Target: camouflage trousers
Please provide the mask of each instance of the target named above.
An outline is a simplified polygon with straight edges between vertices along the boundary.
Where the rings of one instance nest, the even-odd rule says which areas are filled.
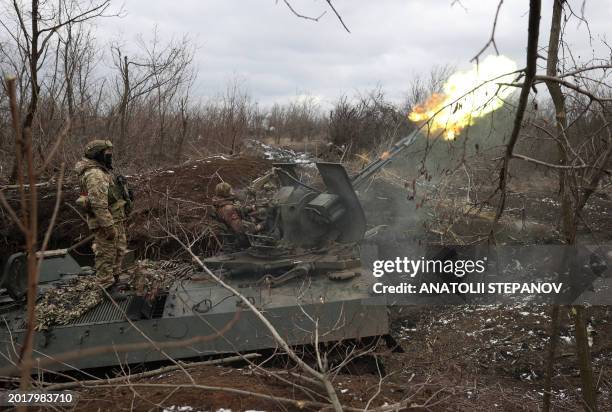
[[[122,262],[127,250],[127,238],[124,222],[114,224],[117,235],[114,240],[108,240],[104,238],[96,228],[93,232],[95,236],[92,248],[95,255],[95,263],[96,275],[101,285],[106,288],[114,283],[121,270]]]

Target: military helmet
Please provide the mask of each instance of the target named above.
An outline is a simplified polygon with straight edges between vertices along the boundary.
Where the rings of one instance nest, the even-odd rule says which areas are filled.
[[[88,158],[93,158],[99,153],[105,150],[113,147],[112,142],[108,140],[95,139],[97,140],[90,141],[85,147],[85,156]]]
[[[215,188],[215,194],[220,197],[230,197],[232,194],[232,187],[229,183],[225,182],[220,182],[222,183],[217,184]]]

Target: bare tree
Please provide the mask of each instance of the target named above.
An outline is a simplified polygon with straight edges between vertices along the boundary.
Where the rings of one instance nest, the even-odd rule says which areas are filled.
[[[612,62],[573,68],[568,71],[559,65],[564,0],[554,0],[548,49],[546,75],[536,75],[537,44],[541,3],[531,0],[530,11],[527,64],[524,81],[520,84],[521,93],[513,130],[508,143],[499,177],[500,198],[495,219],[496,224],[504,211],[510,159],[515,158],[552,168],[558,172],[561,204],[560,213],[562,224],[563,239],[567,245],[574,245],[583,208],[597,188],[600,180],[607,172],[606,167],[612,158],[612,130],[610,126],[610,87],[603,82],[583,77],[581,86],[566,79],[582,73],[612,68]],[[538,82],[545,83],[551,96],[555,111],[554,129],[550,130],[546,124],[538,127],[557,143],[559,157],[558,163],[548,163],[534,158],[519,154],[514,151],[521,129],[529,91]],[[575,305],[572,309],[576,331],[576,348],[582,383],[582,391],[586,409],[592,411],[596,410],[595,388],[588,344],[584,307]],[[550,383],[558,330],[559,308],[554,306],[552,316],[552,332],[547,370],[546,393],[544,401],[544,409],[550,408]],[[593,133],[573,132],[585,119],[595,127]],[[568,96],[575,103],[572,111],[565,102]],[[598,106],[594,111],[592,105]]]
[[[180,161],[183,151],[184,144],[186,139],[189,128],[190,119],[189,106],[189,86],[184,96],[179,99],[178,105],[178,109],[180,125],[180,133],[177,140],[176,145],[176,150],[174,156],[176,162]]]
[[[64,89],[65,103],[69,117],[76,120],[73,124],[73,129],[85,126],[85,117],[87,112],[92,106],[95,95],[92,91],[93,76],[93,66],[99,58],[91,29],[82,23],[70,23],[65,25],[62,35],[58,37],[60,45],[58,52],[59,56],[62,60],[62,68],[65,85]],[[71,130],[68,137],[70,139]]]
[[[167,113],[177,95],[184,86],[189,86],[193,81],[195,73],[191,68],[194,50],[189,39],[185,36],[179,41],[170,41],[168,45],[161,47],[156,29],[153,38],[148,46],[144,46],[147,56],[146,60],[152,75],[152,85],[155,90],[153,97],[159,123],[158,134],[157,156],[161,158],[164,152],[167,135]]]
[[[378,87],[351,100],[345,96],[341,97],[337,102],[329,117],[329,140],[337,146],[350,147],[350,151],[368,150],[380,148],[379,146],[390,145],[414,127],[408,120],[403,110],[387,100],[382,89]]]
[[[456,69],[450,65],[437,65],[432,67],[427,75],[415,75],[412,79],[404,100],[402,108],[405,113],[411,112],[414,107],[426,100],[426,98],[435,93],[440,93],[445,82],[448,78]]]
[[[37,295],[38,275],[42,258],[49,242],[55,221],[59,210],[64,172],[63,163],[59,173],[57,187],[56,201],[50,224],[47,229],[40,250],[38,246],[38,213],[37,174],[33,153],[32,135],[30,130],[21,131],[16,92],[15,78],[7,78],[5,84],[9,97],[12,120],[12,126],[16,141],[15,150],[18,174],[18,188],[20,196],[20,216],[8,203],[2,192],[0,192],[0,201],[11,218],[20,229],[25,238],[26,243],[25,248],[27,255],[27,328],[20,352],[20,369],[21,375],[20,386],[23,390],[30,386],[30,374],[32,366],[32,357],[36,324],[35,307]],[[69,126],[69,120],[67,126],[58,138],[54,147],[47,159],[51,159],[55,153]]]
[[[235,154],[238,150],[242,140],[248,132],[251,118],[253,111],[253,106],[248,92],[242,87],[239,79],[233,79],[227,86],[224,94],[221,98],[221,102],[219,108],[219,125],[216,138],[219,143],[223,145],[230,154]]]
[[[29,80],[29,92],[27,97],[28,103],[21,129],[22,133],[32,129],[39,102],[40,83],[39,73],[46,60],[51,42],[66,25],[84,22],[105,15],[110,5],[110,0],[83,2],[63,0],[58,4],[49,2],[40,3],[39,0],[32,0],[28,11],[19,1],[15,0],[12,2],[11,15],[0,19],[0,24],[11,37],[15,44],[27,61]],[[11,175],[11,180],[15,181],[19,172],[16,160]],[[23,153],[24,148],[17,147]],[[27,20],[29,16],[29,27]]]
[[[125,149],[130,137],[130,120],[135,103],[152,105],[156,113],[157,121],[157,149],[154,154],[160,156],[164,151],[167,135],[167,115],[177,94],[183,89],[188,90],[189,86],[194,81],[195,74],[191,66],[193,59],[194,47],[190,39],[186,36],[179,40],[172,40],[164,45],[161,41],[155,28],[151,41],[147,42],[141,37],[137,43],[142,52],[142,56],[130,58],[123,52],[124,46],[115,42],[111,47],[114,64],[119,73],[115,81],[115,87],[119,100],[114,111],[119,115],[119,135],[117,144],[120,150]]]

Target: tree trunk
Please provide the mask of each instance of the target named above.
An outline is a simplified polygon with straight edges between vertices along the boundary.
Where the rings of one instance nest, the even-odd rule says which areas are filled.
[[[560,306],[556,304],[552,306],[550,334],[549,333],[550,339],[548,348],[546,364],[544,389],[543,406],[542,411],[546,412],[550,411],[551,401],[552,379],[554,372],[554,363],[556,351],[559,340],[559,336],[560,316],[559,318]]]
[[[68,24],[67,31],[67,37],[64,46],[64,70],[66,85],[66,97],[68,108],[68,115],[72,122],[76,118],[75,113],[74,83],[74,67],[76,63],[75,56],[71,56],[72,50],[71,51],[72,39],[72,27]],[[67,142],[70,144],[73,126],[71,122],[66,133],[63,144]]]
[[[158,159],[161,159],[164,154],[164,150],[166,134],[165,125],[165,116],[164,99],[162,99],[161,90],[161,86],[158,86],[158,105],[159,127],[159,142],[157,154]]]
[[[175,157],[175,161],[179,162],[182,155],[183,147],[185,139],[187,134],[188,126],[188,117],[186,111],[187,101],[186,103],[186,99],[181,99],[180,106],[181,127],[181,131],[179,137],[176,148]]]
[[[565,144],[561,143],[567,126],[566,110],[564,96],[559,83],[550,81],[546,83],[555,108],[557,135],[559,140],[557,144],[559,160],[559,164],[563,165],[567,164],[567,148]],[[560,215],[564,237],[568,244],[574,244],[575,234],[572,210],[572,196],[569,189],[568,178],[571,172],[559,169],[559,191],[561,207]],[[547,61],[547,68],[546,72],[548,76],[556,77],[558,69],[558,58],[561,29],[561,23],[564,0],[555,0],[553,6],[553,11],[550,32]]]
[[[129,65],[127,56],[124,56],[124,61],[122,69],[122,74],[123,86],[122,97],[119,110],[120,110],[120,127],[118,143],[118,147],[121,152],[126,147],[127,131],[127,122],[129,98],[130,90],[129,69]]]
[[[582,392],[586,411],[596,411],[596,398],[590,354],[588,343],[584,311],[584,307],[575,305],[572,309],[574,316],[576,339],[576,349],[582,384]],[[572,200],[571,186],[576,186],[572,172],[561,169],[559,173],[559,189],[561,204],[561,215],[562,229],[565,242],[571,247],[576,243],[577,221],[579,203]],[[566,106],[561,87],[558,82],[548,81],[546,84],[552,99],[555,108],[559,158],[559,164],[567,164],[567,148],[565,132],[567,127]],[[558,65],[558,58],[564,0],[554,0],[547,60],[547,76],[557,77]],[[554,341],[556,337],[551,336],[548,364],[554,363]],[[551,376],[546,376],[546,385],[550,384]],[[544,408],[546,408],[551,399],[545,399]],[[552,375],[552,368],[546,372]],[[550,386],[544,389],[550,390]]]
[[[22,125],[21,132],[22,136],[21,141],[25,141],[26,137],[24,133],[29,129],[31,134],[35,114],[37,109],[39,88],[37,75],[39,54],[38,45],[39,36],[38,21],[39,16],[38,7],[38,0],[32,0],[31,21],[31,27],[32,31],[31,36],[29,62],[31,95],[26,114]],[[16,182],[18,175],[18,162],[16,161],[13,166],[11,174],[11,181]],[[21,151],[21,156],[25,157],[24,146],[16,148]]]
[[[576,345],[577,357],[579,365],[582,385],[583,398],[585,403],[584,407],[586,411],[597,412],[596,393],[593,375],[591,357],[588,342],[588,337],[585,318],[586,318],[584,305],[573,306],[572,310],[574,317],[576,341]]]

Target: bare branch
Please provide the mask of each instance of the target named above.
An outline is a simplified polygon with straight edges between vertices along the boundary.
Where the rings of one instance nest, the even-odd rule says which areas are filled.
[[[296,11],[288,0],[283,0],[283,1],[292,13],[297,17],[304,19],[313,21],[318,22],[320,18],[324,16],[326,14],[326,10],[320,15],[317,17],[313,17],[304,15]]]
[[[541,4],[541,0],[530,0],[528,32],[527,60],[525,74],[524,86],[522,87],[514,122],[513,129],[507,145],[502,167],[499,173],[499,181],[500,199],[490,234],[490,242],[495,243],[495,233],[496,227],[504,211],[506,200],[506,189],[507,187],[509,164],[520,132],[530,90],[535,79],[537,64],[537,53],[539,33]]]
[[[600,65],[590,66],[574,70],[574,71],[564,73],[558,76],[561,78],[566,77],[571,77],[583,72],[602,69],[604,70],[607,69],[612,69],[612,64],[603,64],[605,65]]]
[[[62,195],[62,187],[64,176],[65,163],[62,163],[57,183],[56,196],[56,200],[52,214],[52,216],[43,240],[43,242],[40,251],[43,252],[45,251],[48,245],[57,217],[61,203]],[[37,270],[40,270],[40,265],[43,258],[39,259],[39,265]]]
[[[550,76],[546,75],[536,75],[535,80],[539,82],[555,82],[561,85],[573,90],[590,98],[599,103],[612,101],[612,98],[608,98],[597,96],[590,92],[578,86],[559,77]]]
[[[519,154],[513,153],[512,157],[548,167],[558,169],[566,169],[570,170],[583,169],[599,169],[601,168],[591,165],[558,165],[546,162],[526,156]],[[608,169],[602,169],[607,173],[611,173],[612,170]]]
[[[352,33],[350,31],[344,22],[341,16],[337,11],[333,5],[331,0],[326,0],[329,6],[337,17],[340,22],[344,28],[348,33]]]
[[[318,371],[314,369],[298,356],[290,347],[283,337],[281,337],[277,330],[255,305],[247,298],[233,287],[225,282],[208,268],[196,254],[175,235],[162,226],[166,233],[181,245],[186,252],[190,255],[192,260],[209,276],[217,283],[238,297],[253,313],[264,325],[270,333],[275,341],[300,368],[322,382],[326,389],[331,402],[337,412],[342,410],[336,393],[333,386],[327,377],[324,371]]]
[[[9,216],[14,223],[18,225],[19,228],[22,233],[27,233],[27,229],[17,215],[15,211],[10,205],[7,200],[2,190],[0,190],[0,201],[5,209],[9,215]]]
[[[71,119],[69,118],[65,121],[65,125],[63,129],[58,136],[51,150],[47,156],[43,164],[40,168],[37,173],[39,174],[43,172],[47,168],[54,157],[57,151],[70,129],[71,125]]]
[[[180,369],[175,365],[165,367],[140,373],[129,375],[120,376],[116,378],[99,379],[95,380],[77,381],[65,383],[53,384],[45,387],[45,391],[50,391],[65,390],[80,387],[91,387],[101,385],[111,385],[126,381],[134,380],[159,375]],[[214,365],[218,365],[240,361],[247,359],[252,359],[260,357],[262,355],[255,353],[241,355],[228,357],[224,358],[192,363],[185,363],[181,362],[182,366],[187,369],[197,368],[203,366]]]
[[[39,50],[35,50],[36,54],[45,49],[46,46],[51,37],[61,28],[67,25],[71,24],[78,23],[98,17],[102,16],[103,14],[110,5],[110,0],[104,0],[103,2],[96,6],[81,13],[76,16],[60,22],[53,26],[46,28],[38,30],[37,36],[47,32],[48,32],[43,39]]]
[[[493,23],[491,34],[489,39],[479,52],[469,61],[471,62],[475,61],[478,63],[480,56],[487,50],[490,45],[492,45],[497,55],[500,55],[495,41],[495,34],[497,22],[501,7],[503,3],[503,0],[500,0],[497,7]]]

